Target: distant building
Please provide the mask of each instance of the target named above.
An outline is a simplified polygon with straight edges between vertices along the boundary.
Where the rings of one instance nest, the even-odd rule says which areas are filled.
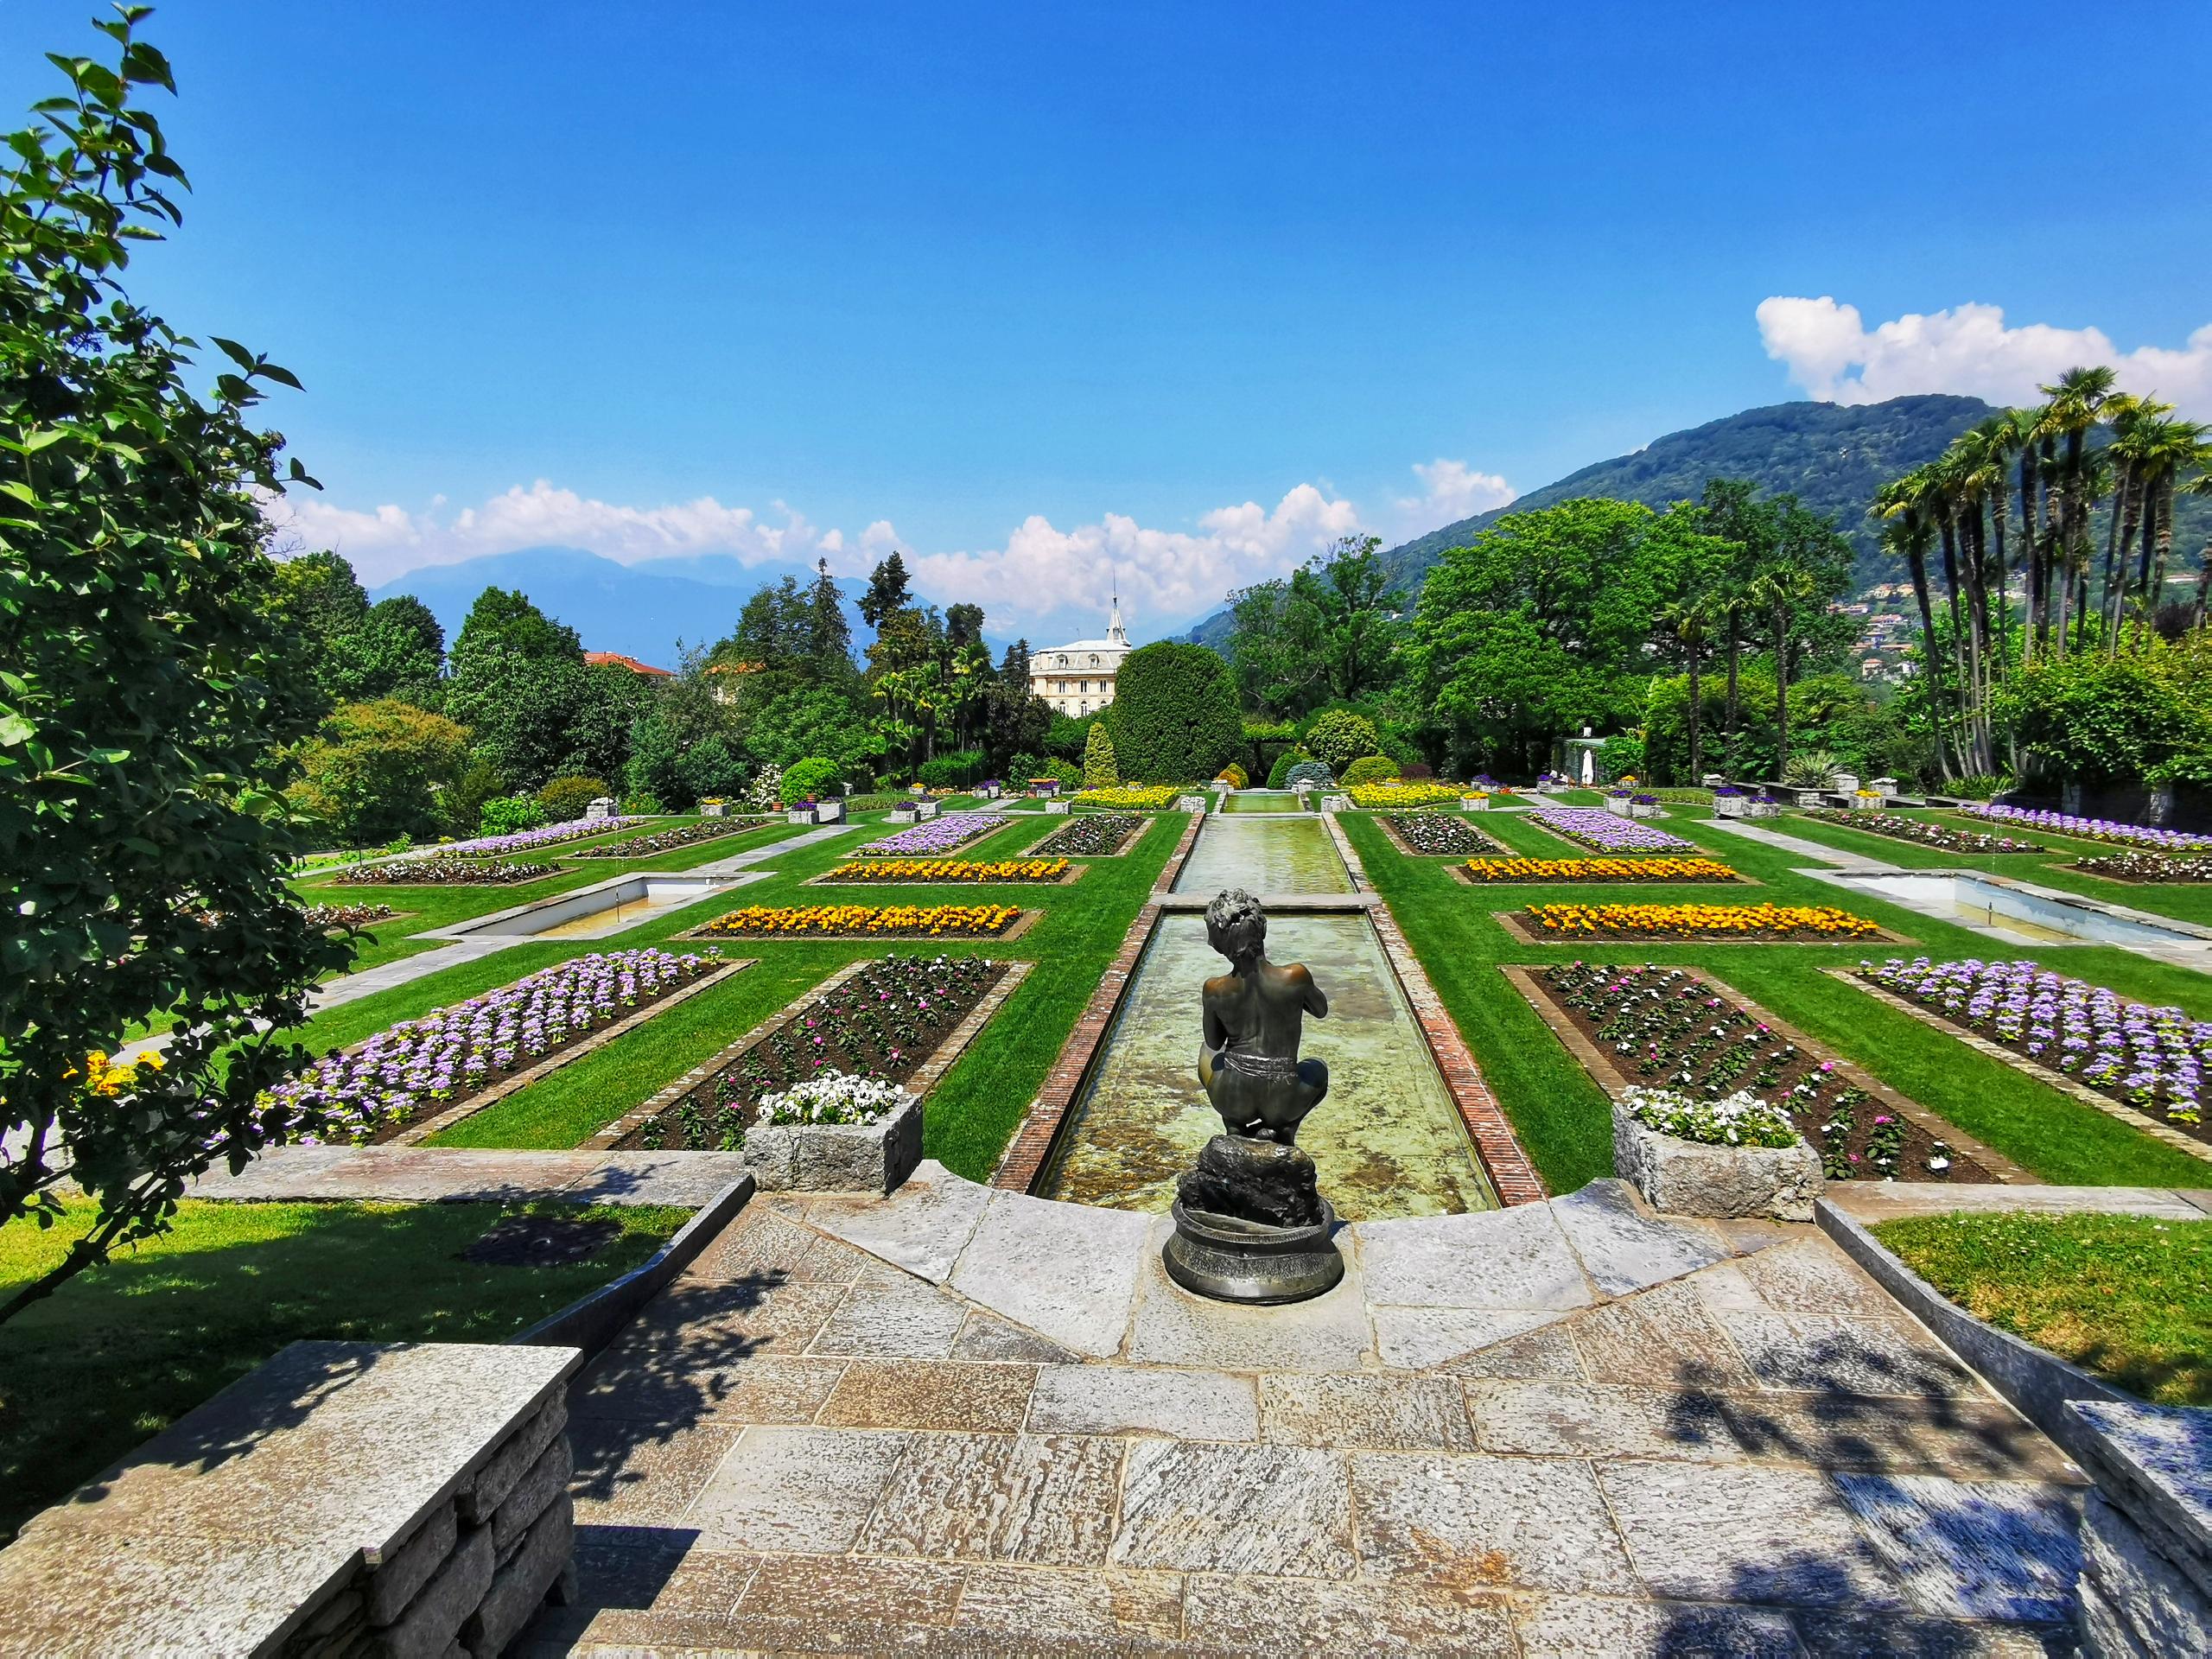
[[[1030,662],[1032,693],[1044,699],[1059,715],[1078,718],[1105,708],[1114,698],[1116,680],[1121,663],[1131,651],[1116,595],[1104,639],[1080,640],[1032,653]]]
[[[584,663],[588,666],[613,665],[623,667],[641,677],[673,677],[671,671],[648,664],[625,654],[607,652],[586,652],[583,655]]]

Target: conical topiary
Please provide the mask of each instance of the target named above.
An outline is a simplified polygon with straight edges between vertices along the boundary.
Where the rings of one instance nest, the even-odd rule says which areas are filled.
[[[1085,741],[1084,767],[1084,786],[1087,789],[1112,788],[1120,783],[1112,740],[1103,722],[1092,724]]]

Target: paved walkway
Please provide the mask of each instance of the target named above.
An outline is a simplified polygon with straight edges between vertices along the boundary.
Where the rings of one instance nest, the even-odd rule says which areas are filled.
[[[323,1200],[419,1202],[484,1201],[518,1203],[550,1199],[576,1203],[661,1205],[698,1209],[746,1172],[742,1157],[734,1154],[671,1151],[644,1153],[518,1151],[392,1146],[290,1146],[264,1153],[237,1175],[217,1170],[195,1183],[188,1195],[199,1198],[265,1201]]]
[[[1936,1183],[1840,1182],[1829,1184],[1823,1195],[1829,1205],[1866,1226],[1911,1216],[1971,1212],[2118,1213],[2146,1216],[2165,1220],[2199,1221],[2212,1219],[2212,1189],[2173,1189],[2113,1186],[2005,1185]]]
[[[1230,1309],[1176,1289],[1157,1265],[1164,1219],[992,1192],[929,1166],[893,1198],[758,1198],[572,1388],[582,1599],[543,1616],[518,1651],[1050,1652],[1623,1654],[2040,1653],[2037,1633],[2070,1618],[2079,1473],[1812,1228],[1659,1219],[1612,1181],[1545,1205],[1346,1228],[1348,1279],[1325,1297],[1287,1309]]]
[[[1706,821],[1713,827],[1797,856],[1842,868],[1867,873],[1900,873],[1903,868],[1874,856],[1847,851],[1736,819],[1715,817]]]

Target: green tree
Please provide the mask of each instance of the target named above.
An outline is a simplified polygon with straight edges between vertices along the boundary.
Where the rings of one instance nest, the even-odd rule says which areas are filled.
[[[786,768],[811,755],[827,758],[843,773],[865,763],[875,753],[871,734],[851,703],[842,696],[823,688],[790,691],[762,709],[745,731],[747,746],[757,758]]]
[[[435,834],[440,824],[442,794],[457,780],[467,754],[468,733],[453,721],[395,698],[339,706],[301,752],[301,777],[287,792],[294,805],[343,846],[379,845],[400,835],[421,839]]]
[[[1242,721],[1234,681],[1223,658],[1205,647],[1183,642],[1164,641],[1138,648],[1124,658],[1116,677],[1116,697],[1105,714],[1121,774],[1131,781],[1160,784],[1206,780],[1236,756],[1242,746]]]
[[[361,701],[395,696],[435,713],[443,707],[444,632],[427,606],[412,595],[396,595],[371,607],[357,625],[335,639],[329,646],[334,683],[344,701]]]
[[[1111,788],[1120,782],[1113,741],[1105,724],[1098,723],[1092,726],[1086,742],[1083,772],[1084,786],[1089,789]]]
[[[612,775],[623,768],[622,743],[609,739],[610,704],[629,697],[628,685],[588,673],[575,631],[545,616],[524,594],[489,587],[475,601],[454,644],[445,712],[470,728],[479,749],[510,789],[534,790],[564,771],[584,771]],[[617,664],[611,671],[633,679]]]
[[[1380,739],[1375,724],[1364,715],[1338,709],[1322,715],[1307,728],[1303,743],[1307,752],[1327,765],[1340,778],[1354,760],[1380,753]]]
[[[339,643],[361,626],[370,610],[367,598],[349,563],[334,551],[321,550],[302,554],[276,562],[274,577],[276,610],[305,645],[315,683],[332,702],[352,700],[359,695],[339,665]]]
[[[909,576],[901,555],[895,550],[877,563],[871,573],[867,588],[857,605],[861,619],[872,628],[880,630],[886,620],[909,605]]]
[[[113,45],[107,60],[56,58],[69,90],[39,106],[42,124],[10,137],[12,169],[0,183],[0,838],[10,891],[0,922],[0,1225],[55,1219],[65,1180],[92,1197],[96,1217],[56,1264],[0,1306],[7,1319],[129,1240],[161,1230],[190,1179],[219,1162],[235,1169],[299,1126],[256,1105],[264,1090],[308,1057],[280,1034],[299,1025],[316,978],[344,964],[348,950],[312,926],[283,880],[297,844],[282,798],[290,747],[311,734],[322,706],[299,637],[281,622],[259,499],[282,488],[279,437],[249,423],[264,381],[297,385],[292,375],[230,341],[213,342],[227,362],[204,397],[185,384],[198,346],[127,296],[119,283],[134,246],[181,219],[169,192],[183,182],[154,116],[133,104],[137,88],[175,86],[162,55],[134,35],[144,7],[96,25]],[[113,1051],[134,1027],[175,1026],[165,1067],[96,1086],[86,1057]]]

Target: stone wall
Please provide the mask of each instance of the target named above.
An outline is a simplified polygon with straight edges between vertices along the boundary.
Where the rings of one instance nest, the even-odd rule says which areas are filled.
[[[2113,1402],[2077,1402],[2067,1408],[2086,1431],[2080,1459],[2097,1484],[2082,1510],[2079,1633],[2082,1652],[2092,1659],[2151,1659],[2152,1656],[2212,1653],[2212,1411]]]
[[[565,1594],[574,1541],[564,1386],[582,1357],[577,1349],[513,1344],[315,1343],[296,1342],[26,1526],[19,1541],[0,1554],[0,1603],[11,1615],[0,1649],[25,1654],[179,1652],[322,1659],[498,1655],[548,1599]]]

